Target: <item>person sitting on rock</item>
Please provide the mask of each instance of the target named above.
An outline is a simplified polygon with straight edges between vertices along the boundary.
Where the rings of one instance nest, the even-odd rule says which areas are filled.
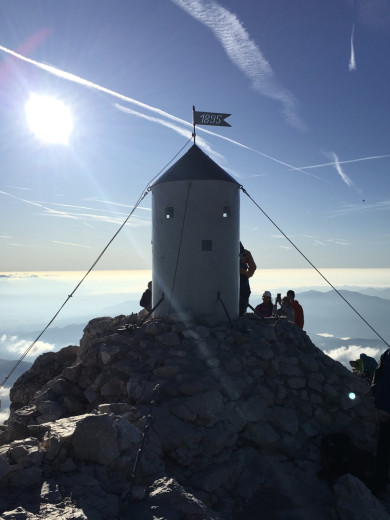
[[[150,281],[147,286],[147,288],[142,295],[140,302],[140,306],[144,308],[145,310],[150,311],[152,307],[152,281]]]
[[[290,305],[294,312],[294,323],[300,327],[302,329],[304,325],[304,315],[302,306],[301,306],[297,300],[295,300],[295,293],[293,290],[289,290],[288,292],[287,290],[287,297],[288,297],[290,301]]]
[[[294,322],[294,311],[291,306],[290,303],[290,299],[286,296],[281,299],[281,295],[278,294],[273,308],[273,314],[278,317],[283,317],[287,318],[288,321],[293,322]],[[280,308],[278,309],[276,304],[280,304]]]
[[[270,291],[265,291],[262,296],[263,302],[260,304],[256,306],[255,311],[254,311],[256,315],[263,318],[270,317],[271,317],[273,313],[273,309],[272,296]]]

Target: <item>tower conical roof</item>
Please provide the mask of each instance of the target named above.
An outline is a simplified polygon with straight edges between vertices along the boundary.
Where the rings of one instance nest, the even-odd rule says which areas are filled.
[[[238,182],[202,151],[195,143],[189,150],[154,183],[156,185],[165,182],[188,180],[219,180],[239,184]]]

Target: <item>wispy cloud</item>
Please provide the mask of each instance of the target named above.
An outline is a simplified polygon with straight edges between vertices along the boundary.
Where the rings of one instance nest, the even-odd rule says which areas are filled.
[[[302,234],[297,235],[290,235],[290,239],[304,239],[308,240],[313,244],[320,246],[329,246],[329,244],[333,244],[342,246],[346,246],[351,245],[348,241],[341,238],[329,238],[327,239],[312,235]],[[276,234],[271,236],[276,239],[284,240],[285,239],[284,235]],[[288,246],[284,246],[285,248],[289,248]]]
[[[82,200],[92,201],[105,204],[108,204],[113,206],[117,206],[122,207],[130,209],[129,210],[134,208],[134,205],[125,204],[111,201],[103,200],[98,199],[93,197],[89,197]],[[137,210],[142,210],[146,211],[151,212],[151,208],[141,206],[137,206]]]
[[[31,188],[26,187],[14,186],[10,185],[6,187],[9,187],[7,188],[20,190],[27,191],[31,191]]]
[[[251,81],[253,88],[261,94],[277,101],[283,106],[283,112],[286,122],[303,131],[305,126],[297,114],[297,102],[293,94],[279,83],[271,66],[259,48],[250,36],[236,15],[212,0],[171,0],[177,5],[212,31],[230,59]]]
[[[118,225],[121,225],[127,214],[122,212],[117,212],[104,210],[68,204],[48,203],[42,204],[42,203],[21,198],[0,190],[0,194],[13,198],[21,202],[32,205],[44,210],[43,216],[73,219],[82,224],[89,227],[94,223],[106,223]],[[126,224],[127,227],[133,227],[146,226],[150,225],[150,219],[141,217],[134,216]],[[49,205],[58,206],[68,208],[68,211],[60,211],[49,207]],[[81,210],[87,210],[83,212],[71,210]],[[15,246],[20,244],[11,244]]]
[[[350,187],[354,185],[352,181],[348,176],[342,169],[338,156],[333,152],[332,153],[332,154],[334,162],[334,166],[337,172],[338,173],[345,184]]]
[[[328,239],[328,243],[331,243],[342,246],[347,246],[351,245],[351,242],[348,241],[343,239],[338,238]]]
[[[91,247],[86,245],[73,243],[60,241],[54,240],[53,243],[61,245],[71,246],[78,247],[87,248],[91,249]]]
[[[78,220],[79,220],[85,224],[99,223],[114,224],[120,226],[123,222],[127,214],[115,213],[110,214],[106,215],[92,213],[75,213],[72,215],[76,215]],[[137,217],[133,215],[131,219],[126,223],[126,227],[132,227],[149,226],[151,221],[149,219]]]
[[[362,202],[358,204],[348,204],[338,209],[333,210],[329,213],[329,217],[335,217],[354,214],[356,213],[376,211],[390,211],[390,200],[385,200],[383,201],[379,201],[372,203]]]
[[[39,202],[27,200],[16,196],[4,191],[0,190],[0,194],[4,195],[17,200],[26,204],[28,204],[45,210],[45,213],[51,215],[49,216],[54,216],[64,218],[68,218],[73,219],[79,221],[79,219],[75,216],[63,211],[58,211],[48,207]]]
[[[357,69],[356,64],[354,46],[354,35],[355,27],[353,24],[350,42],[350,56],[349,67],[349,71],[353,71]]]

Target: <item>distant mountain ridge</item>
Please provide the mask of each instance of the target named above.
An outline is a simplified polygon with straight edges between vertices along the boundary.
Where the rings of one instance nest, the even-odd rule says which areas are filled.
[[[4,359],[0,359],[0,383],[5,379],[16,364],[18,360],[12,359],[14,360]],[[20,375],[31,367],[32,363],[24,361],[22,361],[8,380],[6,384],[7,387],[12,385]]]
[[[317,338],[313,341],[321,348],[328,350],[340,346],[340,338],[353,338],[354,344],[387,348],[386,344],[382,342],[370,328],[340,297],[334,290],[325,291],[313,290],[300,292],[296,290],[296,297],[303,307],[305,315],[305,324],[304,329],[309,335],[329,334],[336,338]],[[60,315],[51,328],[49,327],[40,340],[54,345],[56,350],[69,345],[78,345],[84,329],[90,319],[97,317],[108,316],[113,317],[123,314],[127,315],[140,310],[137,302],[127,300],[121,303],[106,307],[102,312],[93,316],[86,316],[82,313],[69,324],[69,318],[62,320]],[[343,289],[339,292],[385,340],[390,342],[390,299],[355,291]],[[1,330],[4,334],[15,335],[20,339],[33,341],[41,331],[37,325],[29,327],[25,326],[18,328],[14,327]],[[390,294],[390,289],[364,289],[365,292],[372,292],[385,295]],[[259,295],[253,293],[250,301],[253,306],[259,304]],[[2,358],[14,357],[15,353],[2,352]]]
[[[327,333],[339,337],[369,338],[378,339],[375,333],[362,319],[366,320],[386,341],[390,341],[390,300],[376,296],[372,296],[353,291],[339,290],[340,293],[360,315],[360,316],[334,291],[321,292],[312,290],[297,294],[297,298],[303,307],[305,314],[305,330],[310,333],[318,334]]]

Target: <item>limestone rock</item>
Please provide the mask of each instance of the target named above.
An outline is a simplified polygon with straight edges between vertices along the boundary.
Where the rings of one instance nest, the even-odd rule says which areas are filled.
[[[79,347],[68,347],[54,354],[39,356],[30,371],[19,378],[11,393],[12,405],[10,417],[0,431],[0,517],[48,520],[60,517],[67,519],[160,519],[289,520],[359,520],[363,518],[385,520],[388,506],[379,504],[362,482],[351,476],[340,477],[333,490],[317,475],[321,468],[320,438],[324,434],[341,431],[348,434],[356,446],[373,452],[375,447],[375,416],[368,385],[316,348],[304,332],[285,320],[260,320],[250,314],[232,324],[195,321],[194,316],[177,314],[168,320],[150,319],[142,324],[136,315],[96,318],[87,325]],[[347,395],[351,390],[358,396],[352,401]]]

